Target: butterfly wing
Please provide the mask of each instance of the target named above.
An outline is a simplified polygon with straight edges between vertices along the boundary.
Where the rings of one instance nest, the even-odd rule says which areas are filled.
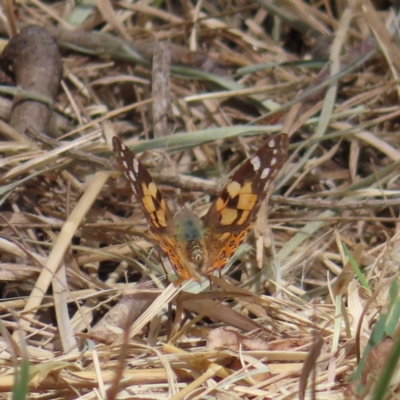
[[[221,270],[227,263],[245,239],[255,222],[262,203],[267,196],[268,190],[287,158],[288,138],[287,134],[279,134],[268,139],[264,145],[235,172],[218,197],[211,206],[204,219],[205,235],[205,240],[208,251],[208,257],[204,273],[208,275],[217,270]]]
[[[173,230],[173,216],[153,179],[147,169],[138,159],[130,149],[117,137],[113,137],[112,141],[118,168],[125,176],[128,180],[130,184],[136,199],[139,203],[148,222],[151,230],[160,246],[169,259],[176,273],[183,279],[198,279],[197,275],[193,276],[193,272],[187,266],[179,244],[176,242]]]

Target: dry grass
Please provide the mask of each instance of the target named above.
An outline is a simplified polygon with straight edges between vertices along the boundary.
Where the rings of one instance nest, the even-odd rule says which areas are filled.
[[[300,0],[269,2],[236,1],[228,7],[207,0],[157,8],[140,3],[99,0],[96,8],[67,2],[47,3],[36,1],[18,2],[15,9],[4,1],[8,33],[29,24],[44,26],[58,40],[63,56],[63,82],[55,99],[51,128],[39,124],[35,113],[21,129],[22,116],[10,116],[10,96],[26,96],[23,84],[4,86],[1,113],[0,136],[0,200],[1,362],[0,392],[12,392],[16,367],[29,360],[29,398],[69,398],[202,399],[215,397],[229,399],[300,399],[308,386],[307,397],[322,399],[350,398],[352,376],[381,311],[389,308],[389,287],[398,278],[400,141],[399,128],[400,52],[391,35],[398,30],[394,12],[377,10],[366,0],[347,10],[340,1],[318,8]],[[174,210],[184,205],[203,215],[218,190],[218,181],[261,145],[265,136],[283,131],[290,135],[290,156],[275,184],[267,213],[264,208],[253,232],[221,277],[200,283],[186,282],[180,287],[169,284],[140,208],[132,199],[128,184],[114,168],[110,139],[116,134],[140,154]],[[371,360],[366,364],[378,368],[369,372],[368,384],[373,384],[383,366]],[[52,93],[27,93],[45,103],[51,102]],[[389,351],[379,349],[374,356],[384,362]],[[46,70],[39,72],[45,80],[57,73]],[[155,51],[159,70],[149,64]],[[390,390],[398,391],[399,380],[395,380]]]

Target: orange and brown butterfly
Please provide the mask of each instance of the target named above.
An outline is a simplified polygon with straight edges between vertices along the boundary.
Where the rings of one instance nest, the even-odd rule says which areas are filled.
[[[171,212],[161,194],[149,172],[128,147],[117,137],[113,137],[113,146],[116,157],[118,168],[123,172],[130,183],[136,199],[140,203],[151,230],[160,246],[167,256],[178,277],[184,280],[189,279],[200,281],[200,275],[208,276],[215,271],[221,271],[225,266],[245,239],[256,220],[259,209],[268,192],[271,185],[287,158],[288,138],[287,134],[280,134],[269,138],[266,142],[253,156],[246,160],[230,179],[211,206],[205,217],[201,219],[191,210],[183,209],[175,215]]]

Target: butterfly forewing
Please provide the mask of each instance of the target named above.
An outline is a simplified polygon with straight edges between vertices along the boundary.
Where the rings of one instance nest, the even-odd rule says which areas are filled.
[[[118,167],[124,174],[130,183],[135,196],[137,200],[142,206],[145,216],[149,223],[151,230],[156,233],[161,233],[166,230],[171,219],[172,215],[167,206],[167,205],[149,172],[144,166],[136,157],[132,151],[117,137],[113,137],[113,147],[116,157]]]
[[[244,240],[255,221],[262,202],[266,198],[268,191],[276,176],[286,160],[288,145],[288,137],[285,133],[269,138],[265,144],[236,171],[212,205],[204,220],[206,243],[209,253],[209,259],[205,269],[206,275],[223,268]]]

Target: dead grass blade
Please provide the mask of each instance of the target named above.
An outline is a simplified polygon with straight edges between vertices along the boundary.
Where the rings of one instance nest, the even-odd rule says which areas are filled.
[[[0,137],[0,354],[2,365],[0,392],[9,398],[17,384],[26,387],[18,396],[33,398],[182,398],[269,399],[298,398],[339,399],[364,396],[384,398],[398,392],[398,279],[400,258],[399,209],[400,188],[399,85],[398,10],[372,0],[353,2],[266,1],[198,2],[75,2],[5,2],[1,47],[13,66],[1,62]],[[126,181],[116,172],[111,137],[118,136],[140,157],[157,184],[172,214],[186,207],[203,217],[220,191],[219,187],[243,161],[252,156],[268,137],[284,130],[290,136],[289,157],[276,182],[269,206],[260,213],[255,236],[254,229],[219,276],[197,282],[168,282],[175,277]],[[56,45],[62,53],[63,74],[59,91],[53,91],[60,72],[50,68],[56,58],[42,61],[28,44],[21,62],[6,54],[15,47],[9,38],[33,25]],[[46,113],[23,112],[15,121],[15,110],[30,104]],[[39,61],[39,68],[30,75],[27,60]],[[177,232],[172,228],[166,232],[173,243]],[[156,50],[161,43],[168,43],[168,52]],[[233,227],[223,226],[222,235]]]

